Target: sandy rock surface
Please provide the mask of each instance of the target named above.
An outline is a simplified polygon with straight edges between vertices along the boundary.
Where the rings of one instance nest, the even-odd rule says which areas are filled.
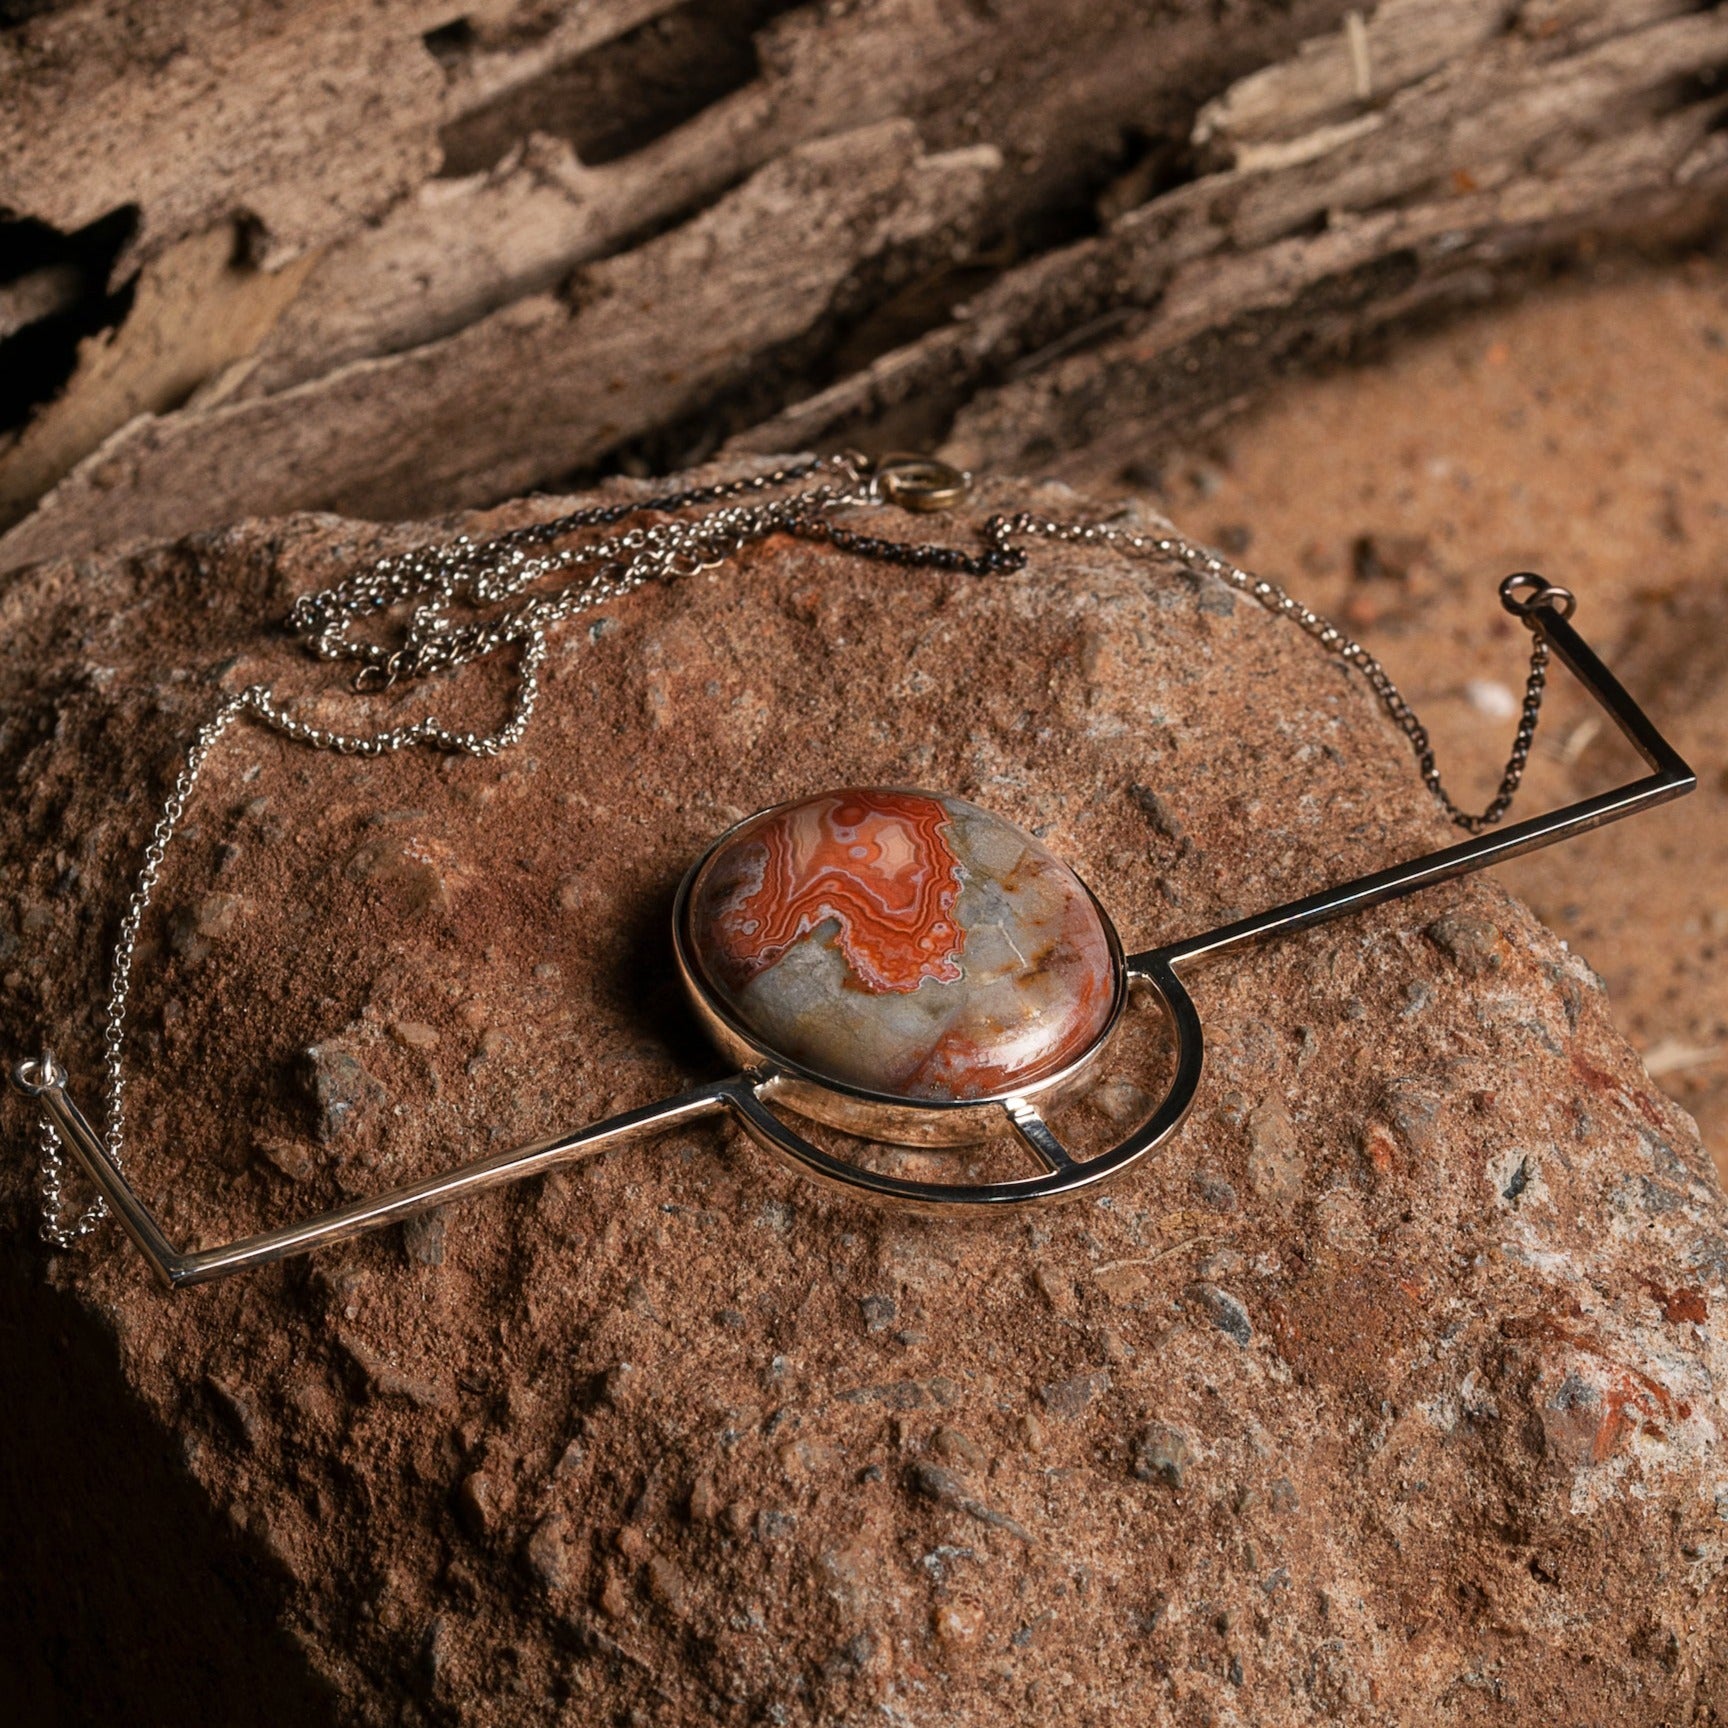
[[[726,1129],[689,1130],[300,1264],[170,1298],[111,1229],[64,1257],[35,1243],[27,1110],[6,1101],[0,1332],[16,1439],[0,1462],[0,1642],[42,1721],[59,1686],[108,1719],[503,1723],[1706,1722],[1726,1716],[1728,1209],[1689,1119],[1650,1086],[1590,969],[1492,882],[1472,881],[1216,965],[1195,986],[1213,1041],[1196,1113],[1164,1152],[1101,1199],[980,1227],[897,1218],[815,1191]],[[1450,838],[1368,693],[1291,630],[1212,583],[1096,550],[1039,550],[1026,574],[988,581],[866,564],[782,539],[727,570],[644,592],[562,631],[529,740],[498,763],[321,758],[248,729],[225,744],[168,867],[135,1001],[132,1168],[176,1239],[212,1241],[654,1097],[714,1069],[673,983],[666,917],[678,878],[715,832],[758,806],[846,781],[925,784],[978,801],[1028,828],[1083,872],[1133,945],[1175,936]],[[92,1108],[103,953],[175,751],[226,690],[271,679],[328,723],[424,711],[424,689],[366,706],[271,630],[293,595],[426,532],[302,518],[244,526],[128,557],[34,568],[0,594],[0,755],[6,780],[0,1036],[27,1049],[48,1024]],[[1123,1056],[1081,1128],[1101,1133],[1143,1107],[1156,1070]],[[506,678],[488,666],[436,687],[444,718],[495,716]],[[1079,511],[1073,494],[1023,490],[986,500]]]

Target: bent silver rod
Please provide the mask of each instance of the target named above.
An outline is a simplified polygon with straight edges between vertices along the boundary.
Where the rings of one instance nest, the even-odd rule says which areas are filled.
[[[64,1074],[55,1066],[43,1078],[28,1082],[38,1102],[163,1282],[171,1288],[189,1286],[300,1254],[514,1181],[727,1109],[735,1079],[720,1080],[587,1126],[574,1132],[491,1155],[429,1178],[219,1247],[185,1253],[176,1252],[64,1087]]]
[[[1494,865],[1684,795],[1695,787],[1697,776],[1568,621],[1559,611],[1545,609],[1541,625],[1552,649],[1604,709],[1654,772],[1631,783],[1349,882],[1338,884],[1218,928],[1127,956],[1131,971],[1145,971],[1160,962],[1179,971],[1202,959],[1265,938],[1296,932]]]
[[[767,1107],[777,1079],[767,1071],[733,1075],[562,1135],[472,1161],[451,1171],[223,1246],[178,1253],[65,1088],[66,1075],[50,1055],[17,1064],[12,1079],[38,1103],[162,1281],[173,1289],[280,1260],[703,1117],[730,1111],[755,1138],[820,1179],[913,1205],[995,1206],[1085,1191],[1167,1139],[1180,1125],[1198,1086],[1204,1050],[1203,1027],[1177,971],[1200,960],[1260,939],[1311,927],[1483,868],[1685,794],[1697,783],[1692,771],[1568,622],[1561,607],[1544,603],[1539,626],[1553,650],[1602,706],[1654,772],[1628,785],[1167,945],[1125,956],[1125,971],[1158,995],[1177,1032],[1178,1068],[1169,1092],[1154,1115],[1115,1149],[1080,1162],[1072,1161],[1029,1100],[1006,1100],[1007,1120],[1045,1169],[1037,1177],[965,1187],[906,1180],[848,1165],[813,1144]],[[1524,615],[1530,610],[1507,599],[1509,609]]]

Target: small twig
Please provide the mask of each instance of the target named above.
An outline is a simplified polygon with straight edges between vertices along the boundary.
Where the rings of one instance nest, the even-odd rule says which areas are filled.
[[[1351,10],[1345,16],[1344,29],[1353,69],[1356,97],[1362,101],[1370,100],[1373,89],[1373,75],[1369,34],[1367,24],[1361,11]]]
[[[1137,1267],[1151,1267],[1185,1249],[1211,1242],[1213,1238],[1206,1236],[1197,1236],[1175,1244],[1151,1257],[1125,1259],[1106,1263],[1091,1269],[1094,1277],[1121,1269]]]

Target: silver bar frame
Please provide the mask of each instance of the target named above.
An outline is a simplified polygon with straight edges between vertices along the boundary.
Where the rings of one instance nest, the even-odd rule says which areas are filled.
[[[1121,999],[1131,986],[1154,998],[1169,1018],[1176,1037],[1176,1068],[1166,1095],[1148,1120],[1106,1153],[1077,1159],[1057,1139],[1037,1107],[1041,1097],[1065,1096],[1108,1038],[1116,1016],[1082,1063],[1036,1088],[977,1102],[915,1104],[835,1084],[773,1054],[725,1041],[744,1071],[564,1134],[472,1161],[451,1171],[221,1246],[177,1252],[66,1089],[67,1076],[51,1055],[18,1063],[11,1076],[20,1090],[33,1097],[165,1286],[176,1289],[267,1265],[696,1120],[729,1114],[757,1141],[827,1185],[903,1205],[949,1211],[1051,1200],[1087,1192],[1135,1162],[1178,1130],[1194,1100],[1204,1064],[1204,1028],[1181,975],[1204,962],[1251,943],[1311,928],[1516,857],[1682,796],[1696,785],[1696,776],[1570,623],[1570,595],[1544,585],[1530,602],[1516,598],[1511,577],[1501,590],[1507,608],[1545,636],[1552,651],[1611,717],[1652,772],[1621,787],[1167,945],[1125,955]],[[1039,1167],[1035,1174],[991,1183],[938,1183],[864,1169],[820,1148],[770,1107],[776,1100],[854,1133],[896,1141],[945,1142],[941,1120],[974,1122],[982,1105],[992,1107]],[[933,1113],[930,1133],[907,1134],[907,1111]],[[823,1110],[808,1110],[813,1086],[826,1095]]]

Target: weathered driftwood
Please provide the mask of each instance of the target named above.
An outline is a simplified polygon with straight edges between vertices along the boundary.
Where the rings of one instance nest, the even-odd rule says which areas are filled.
[[[491,5],[458,22],[430,6],[315,6],[205,20],[202,7],[117,28],[111,8],[73,5],[0,37],[0,204],[69,234],[127,205],[138,214],[112,275],[137,284],[125,319],[85,342],[70,380],[0,455],[0,564],[306,505],[388,517],[489,500],[636,452],[669,464],[729,439],[742,448],[941,441],[966,460],[1024,467],[1110,434],[1152,439],[1232,402],[1289,357],[1489,283],[1584,234],[1693,231],[1721,207],[1728,165],[1714,70],[1728,59],[1728,11],[1657,0],[1392,0],[1365,17],[1335,5],[1251,6],[1222,25],[1198,5],[1157,21],[1059,0],[966,10],[915,0],[787,11],[759,1],[680,9],[641,0],[561,8]],[[756,74],[672,125],[724,42],[747,53],[754,30]],[[66,290],[34,271],[0,308],[13,326]]]

